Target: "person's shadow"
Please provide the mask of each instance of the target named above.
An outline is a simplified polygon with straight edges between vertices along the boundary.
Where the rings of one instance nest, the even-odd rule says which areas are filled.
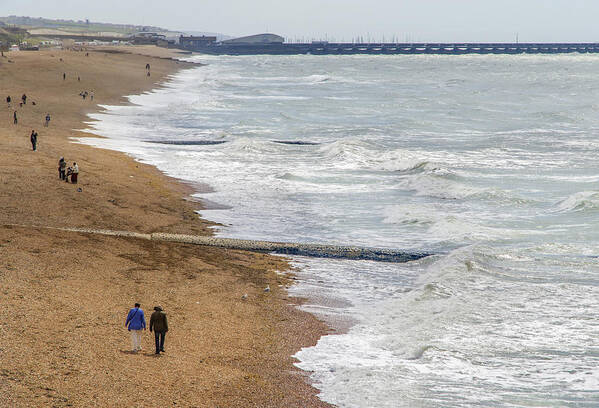
[[[131,350],[121,350],[119,351],[123,354],[132,355],[142,355],[146,357],[160,357],[161,355],[162,354],[157,354],[151,351],[139,352],[135,352]]]

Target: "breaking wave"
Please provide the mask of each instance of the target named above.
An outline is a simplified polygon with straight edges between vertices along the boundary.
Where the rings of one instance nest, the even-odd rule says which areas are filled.
[[[595,191],[582,191],[573,194],[556,205],[555,212],[571,212],[594,211],[599,210],[599,192]]]

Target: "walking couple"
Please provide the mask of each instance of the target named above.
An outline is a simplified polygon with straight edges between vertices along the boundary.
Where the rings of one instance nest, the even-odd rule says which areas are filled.
[[[134,308],[130,309],[126,320],[125,327],[127,327],[131,334],[132,345],[133,347],[132,351],[135,352],[141,351],[141,332],[146,329],[146,323],[144,313],[139,303],[135,303]],[[155,306],[150,319],[150,332],[154,331],[155,337],[156,353],[157,355],[165,351],[164,348],[165,335],[168,330],[168,326],[167,317],[161,306]]]

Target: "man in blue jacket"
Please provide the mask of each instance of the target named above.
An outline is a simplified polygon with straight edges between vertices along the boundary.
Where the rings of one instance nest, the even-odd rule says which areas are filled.
[[[146,329],[146,323],[143,310],[140,307],[140,303],[135,303],[134,308],[130,309],[126,320],[125,327],[127,327],[131,334],[131,338],[133,347],[133,352],[141,351],[141,331]]]

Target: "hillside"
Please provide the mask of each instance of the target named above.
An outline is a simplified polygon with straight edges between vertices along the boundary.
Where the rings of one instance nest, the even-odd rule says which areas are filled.
[[[162,32],[170,31],[163,28],[151,26],[143,26],[124,24],[119,24],[92,22],[88,20],[65,20],[61,19],[57,20],[42,18],[38,18],[22,16],[9,16],[7,17],[0,17],[0,22],[9,25],[13,25],[29,29],[55,29],[61,31],[65,31],[73,33],[78,32],[109,32],[122,35],[128,35],[143,31]]]
[[[27,31],[21,28],[15,27],[9,27],[1,23],[0,24],[0,49],[5,50],[12,44],[17,44],[19,43],[28,37]]]
[[[8,16],[6,17],[0,17],[0,40],[5,44],[8,42],[17,43],[27,37],[27,32],[36,37],[46,36],[51,37],[54,35],[83,35],[113,37],[128,37],[141,32],[152,32],[164,35],[169,39],[173,39],[177,38],[181,35],[214,35],[221,41],[232,37],[218,33],[209,33],[201,31],[175,31],[160,27],[152,26],[144,26],[128,24],[120,24],[93,22],[86,20],[49,19],[23,16]],[[16,30],[20,32],[16,37],[11,34],[8,30]]]

